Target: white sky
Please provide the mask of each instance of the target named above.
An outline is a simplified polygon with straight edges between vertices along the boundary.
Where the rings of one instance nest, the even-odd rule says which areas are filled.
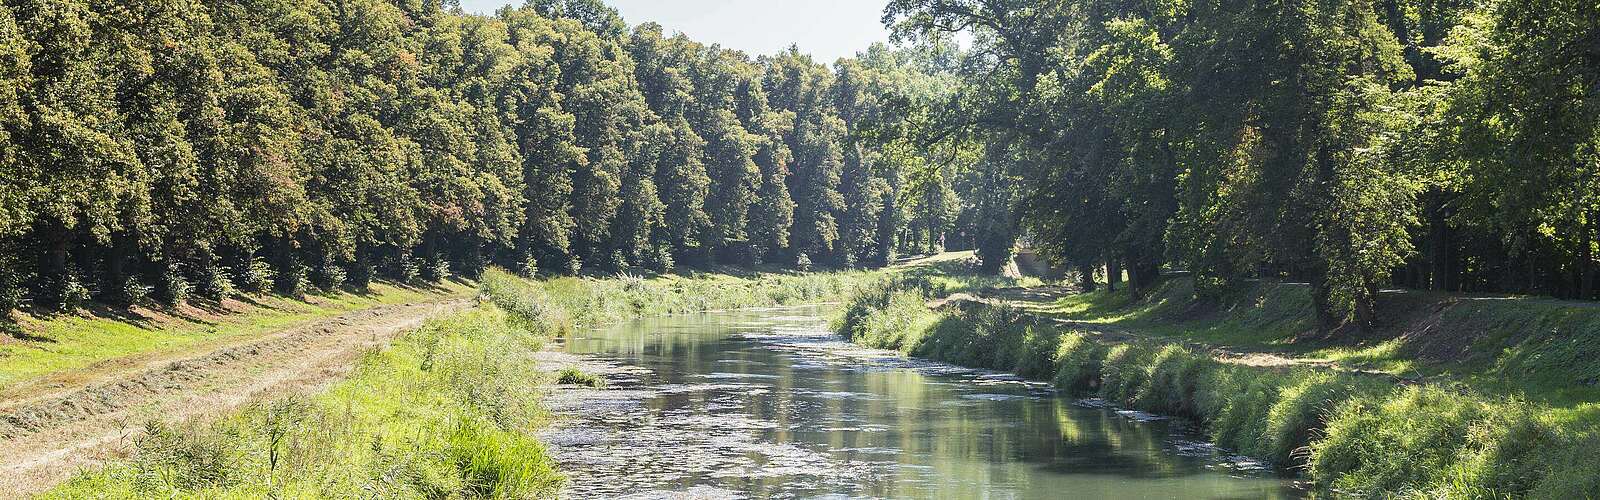
[[[668,33],[683,32],[696,41],[744,51],[753,56],[777,53],[792,44],[798,44],[802,52],[810,53],[820,62],[829,64],[842,57],[850,57],[877,41],[887,41],[888,33],[881,23],[882,11],[888,0],[604,0],[618,10],[631,27],[651,20],[661,24]],[[461,6],[468,12],[488,14],[502,6],[510,4],[520,5],[523,0],[460,0]]]

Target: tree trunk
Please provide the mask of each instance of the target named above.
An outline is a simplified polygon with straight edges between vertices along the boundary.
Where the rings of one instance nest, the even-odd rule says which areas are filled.
[[[1122,272],[1120,259],[1116,258],[1111,258],[1106,262],[1107,282],[1107,291],[1115,292],[1120,281]]]
[[[1596,232],[1600,230],[1600,221],[1596,221],[1600,214],[1591,211],[1586,218],[1586,224],[1582,230],[1581,245],[1578,265],[1579,273],[1579,298],[1583,300],[1590,300],[1595,298],[1595,287],[1596,275],[1594,263],[1594,252],[1593,248]]]
[[[1428,197],[1428,248],[1430,256],[1431,272],[1430,289],[1437,291],[1452,291],[1454,283],[1453,275],[1454,267],[1446,210],[1443,200],[1443,194],[1433,191]]]
[[[131,298],[126,295],[128,277],[126,262],[130,253],[130,247],[134,237],[130,235],[122,235],[113,239],[106,265],[109,288],[100,295],[131,304]]]
[[[1079,264],[1078,269],[1080,276],[1080,283],[1081,291],[1085,293],[1096,291],[1096,284],[1093,274],[1093,267],[1087,264]]]
[[[1159,281],[1160,273],[1160,261],[1136,259],[1128,262],[1129,287],[1133,294],[1141,295],[1149,290]]]
[[[1314,272],[1309,280],[1312,290],[1314,310],[1317,322],[1318,330],[1324,333],[1332,333],[1342,326],[1343,320],[1339,315],[1334,313],[1330,288],[1329,290],[1324,272]]]
[[[68,261],[68,250],[71,237],[68,229],[64,226],[58,226],[55,234],[50,237],[47,272],[49,276],[63,276],[67,273]]]

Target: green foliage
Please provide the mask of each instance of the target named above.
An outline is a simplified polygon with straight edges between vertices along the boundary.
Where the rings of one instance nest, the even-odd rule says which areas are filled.
[[[556,383],[566,385],[579,385],[594,388],[603,388],[607,385],[605,379],[596,375],[584,372],[574,367],[566,367],[558,372],[557,376]]]
[[[1284,278],[1309,284],[1317,328],[1331,332],[1370,330],[1384,323],[1377,315],[1378,290],[1396,283],[1418,288],[1536,293],[1583,299],[1600,298],[1600,211],[1597,207],[1596,77],[1594,52],[1570,48],[1590,44],[1599,17],[1593,4],[1565,2],[1289,1],[1269,4],[1170,2],[1155,6],[1098,0],[1069,0],[1042,4],[1020,0],[894,0],[884,14],[899,39],[934,47],[960,32],[973,35],[973,50],[957,55],[961,93],[939,105],[921,145],[982,152],[969,177],[935,168],[909,168],[908,201],[923,205],[908,230],[933,234],[945,223],[933,208],[958,194],[965,217],[978,218],[976,244],[991,269],[1003,262],[1006,219],[1019,221],[1030,245],[1063,266],[1125,270],[1141,293],[1154,283],[1164,264],[1195,274],[1195,292],[1208,300],[1221,300],[1250,280]],[[994,215],[1002,197],[986,172],[996,170],[1013,179],[1019,192],[1013,220]]]
[[[907,89],[943,70],[918,51],[875,48],[870,61],[831,69],[797,52],[762,59],[673,35],[650,23],[630,30],[610,7],[588,0],[538,1],[483,17],[455,11],[449,2],[362,1],[340,6],[235,0],[209,3],[59,0],[26,0],[0,9],[0,189],[0,252],[11,275],[0,280],[6,311],[28,302],[55,303],[69,264],[80,266],[82,283],[111,283],[104,295],[115,300],[124,275],[157,276],[164,302],[183,300],[170,266],[181,266],[200,295],[216,300],[232,293],[223,280],[253,294],[272,288],[287,295],[371,283],[376,270],[402,282],[476,275],[489,265],[555,274],[625,270],[637,264],[659,272],[757,261],[786,262],[804,251],[821,264],[887,266],[905,220],[894,206],[902,164],[884,160],[883,145],[907,140],[894,115]],[[258,256],[271,264],[269,274],[255,268]]]

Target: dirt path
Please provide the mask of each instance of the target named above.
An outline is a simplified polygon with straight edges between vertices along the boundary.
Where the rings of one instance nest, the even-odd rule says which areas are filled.
[[[84,467],[125,454],[131,439],[150,419],[173,422],[222,414],[247,403],[280,394],[313,392],[346,374],[360,354],[381,345],[399,333],[418,327],[426,318],[470,307],[471,299],[455,298],[439,301],[379,307],[358,311],[252,338],[182,359],[153,361],[112,380],[22,400],[0,402],[0,498],[18,498],[38,493]]]

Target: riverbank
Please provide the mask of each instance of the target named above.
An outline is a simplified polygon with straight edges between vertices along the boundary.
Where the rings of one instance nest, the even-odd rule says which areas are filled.
[[[74,388],[198,353],[256,339],[271,333],[352,312],[402,304],[440,302],[470,296],[475,286],[468,282],[444,281],[434,284],[416,285],[376,282],[361,291],[335,291],[295,297],[268,294],[240,296],[219,301],[196,301],[175,307],[93,307],[77,313],[38,315],[20,312],[0,324],[0,401],[11,402]]]
[[[1058,294],[1018,300],[946,300],[950,291],[920,278],[893,278],[865,288],[848,302],[835,327],[838,333],[859,344],[965,365],[1013,372],[1029,378],[1053,381],[1061,390],[1103,398],[1129,408],[1185,416],[1203,423],[1216,443],[1300,471],[1321,489],[1357,494],[1441,497],[1526,496],[1542,497],[1593,496],[1600,492],[1600,463],[1591,450],[1600,449],[1600,409],[1576,380],[1564,386],[1551,381],[1580,375],[1600,351],[1584,347],[1595,343],[1594,310],[1535,298],[1488,301],[1456,297],[1429,304],[1418,297],[1399,297],[1392,307],[1416,309],[1430,341],[1420,341],[1415,328],[1398,328],[1393,338],[1309,339],[1297,285],[1265,284],[1227,304],[1193,303],[1182,280],[1173,280],[1147,298],[1136,300],[1124,294]],[[1447,360],[1428,357],[1430,345],[1473,326],[1464,352],[1479,354]],[[1254,349],[1287,359],[1289,363],[1247,363],[1228,355]],[[1489,340],[1514,347],[1490,350]],[[1027,296],[1011,289],[1005,296]]]
[[[47,498],[244,497],[450,496],[454,495],[514,498],[550,496],[560,487],[562,476],[532,433],[550,418],[538,402],[542,388],[556,382],[563,367],[540,362],[543,342],[570,331],[648,315],[668,315],[702,310],[837,301],[875,274],[855,272],[802,275],[768,274],[551,279],[537,282],[492,269],[478,282],[477,305],[470,310],[435,318],[362,357],[348,378],[318,392],[277,396],[217,417],[175,421],[156,419],[103,466],[85,471],[43,496]]]

